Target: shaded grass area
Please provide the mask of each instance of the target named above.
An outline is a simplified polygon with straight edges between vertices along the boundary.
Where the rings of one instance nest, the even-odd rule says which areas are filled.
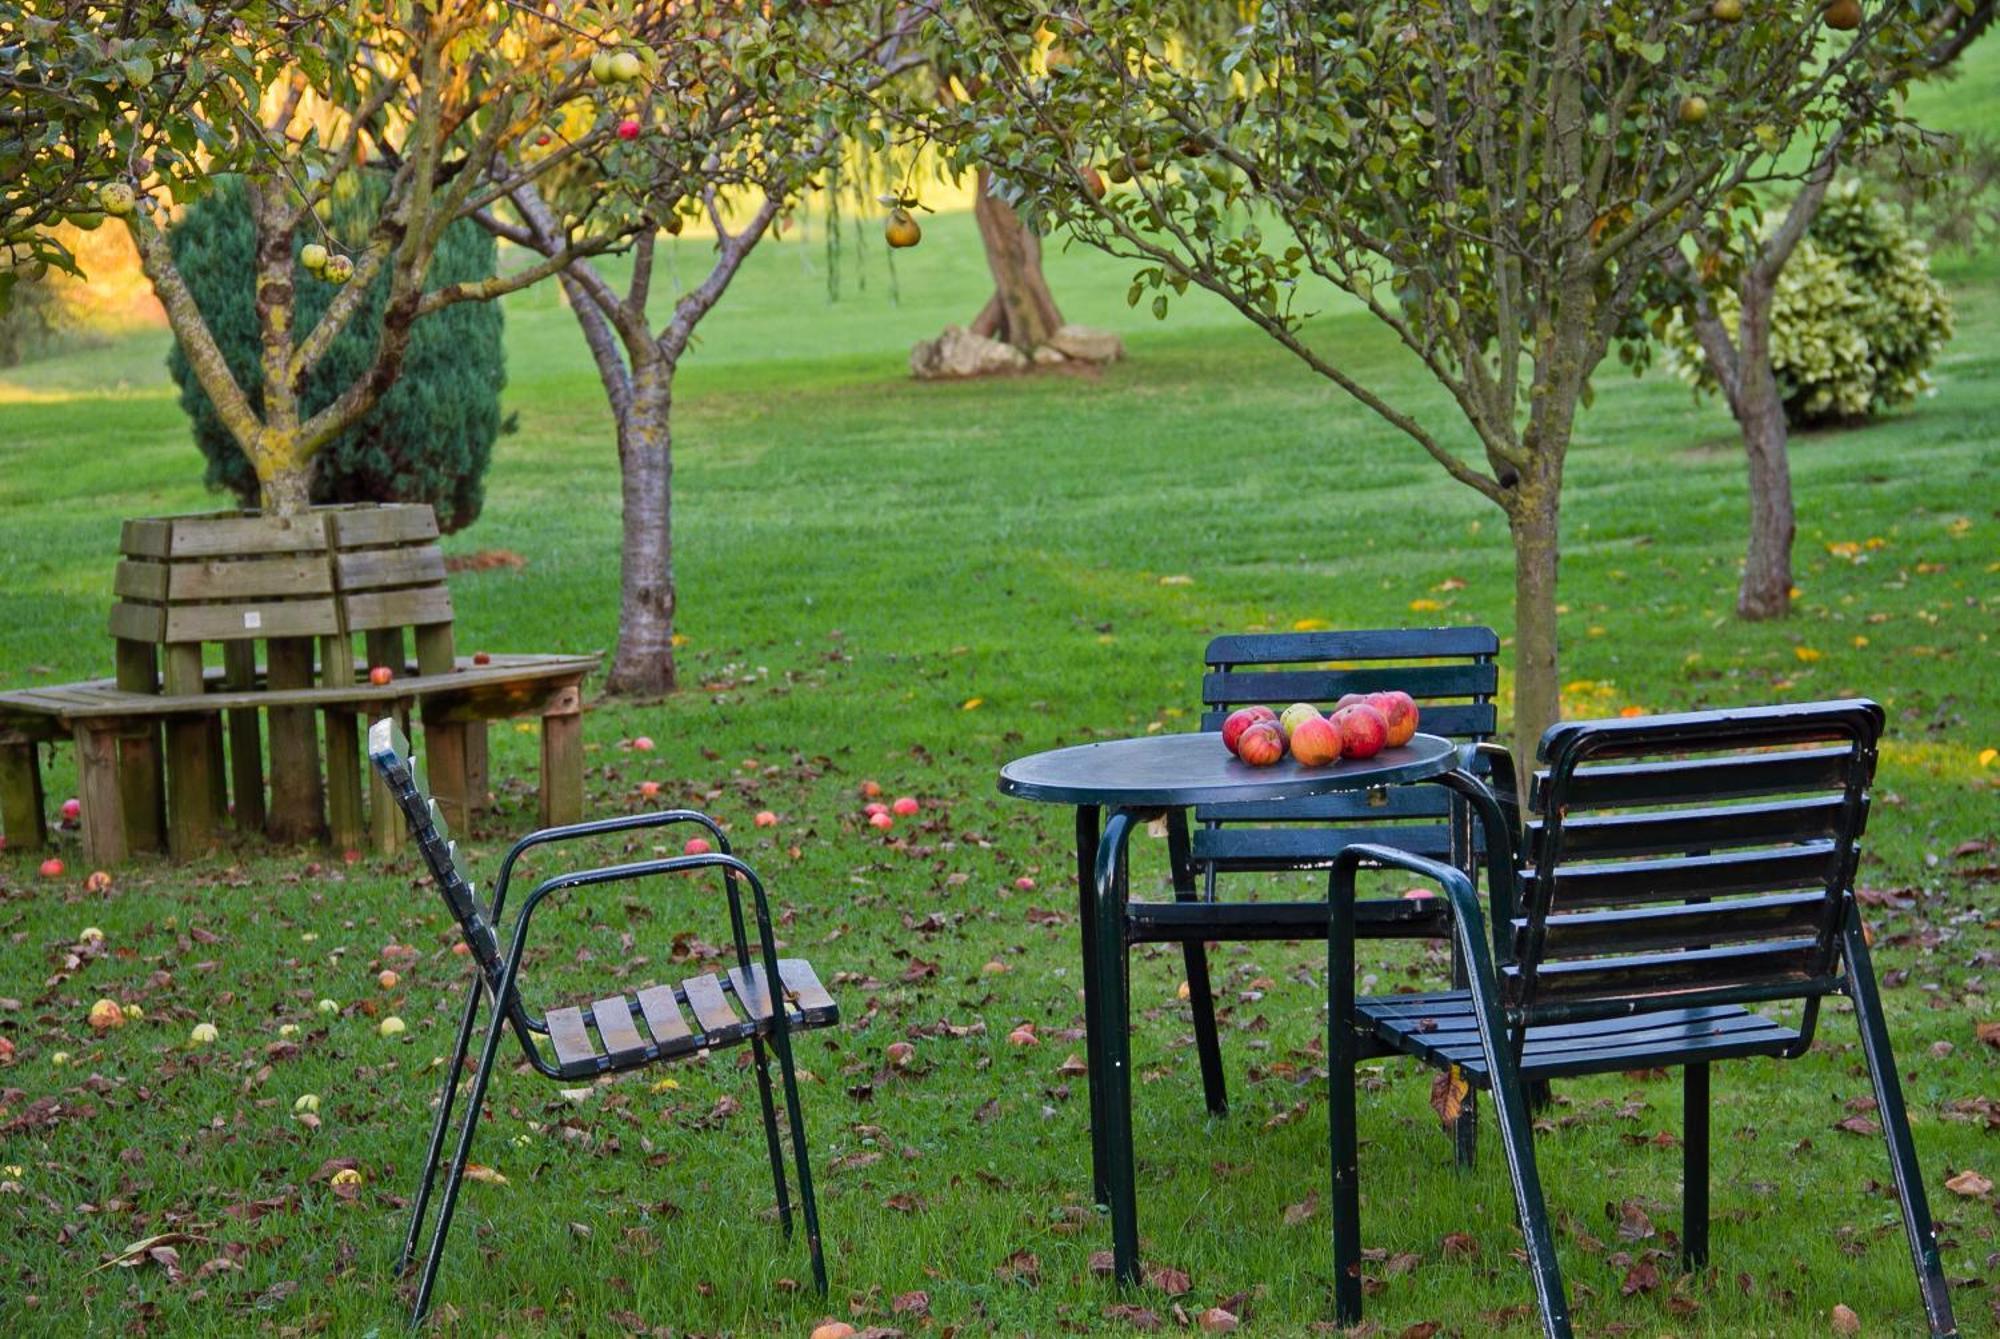
[[[1511,595],[1504,519],[1254,334],[1199,306],[1160,329],[1119,315],[1118,266],[1079,254],[1059,261],[1056,286],[1081,319],[1126,323],[1134,358],[1099,375],[918,387],[900,375],[904,347],[977,308],[982,276],[968,219],[935,219],[889,307],[879,284],[824,308],[810,244],[760,254],[682,382],[676,481],[685,689],[663,704],[598,704],[586,720],[592,814],[638,809],[642,779],[720,816],[773,887],[790,947],[840,979],[845,1025],[801,1044],[835,1288],[824,1304],[803,1289],[805,1250],[778,1240],[750,1085],[731,1055],[598,1087],[574,1101],[532,1078],[501,1076],[476,1156],[508,1181],[469,1186],[440,1300],[463,1333],[802,1333],[826,1313],[915,1332],[1040,1333],[1108,1328],[1120,1300],[1176,1320],[1160,1287],[1119,1299],[1090,1268],[1109,1231],[1088,1208],[1085,1088],[1063,1063],[1081,1048],[1067,815],[1001,799],[992,777],[1008,757],[1097,735],[1189,728],[1207,636],[1253,628],[1488,622],[1507,632]],[[401,1301],[388,1275],[464,973],[416,863],[240,845],[185,867],[138,862],[93,896],[66,835],[67,877],[41,881],[29,856],[0,852],[0,1030],[18,1049],[0,1076],[9,1275],[0,1322],[8,1333],[393,1332]],[[1563,581],[1565,706],[1571,716],[1868,693],[1892,719],[1863,877],[1918,1139],[1955,1279],[1986,1276],[1995,1208],[1943,1188],[1962,1167],[1992,1172],[1994,1052],[1976,1039],[1996,940],[1993,640],[2000,547],[2000,264],[1979,260],[1949,270],[1962,321],[1931,398],[1871,428],[1799,439],[1798,616],[1757,627],[1730,618],[1746,505],[1732,423],[1666,379],[1605,379],[1570,460]],[[1880,1141],[1835,1129],[1869,1090],[1849,1019],[1836,1007],[1805,1061],[1724,1065],[1716,1077],[1715,1270],[1677,1274],[1679,1083],[1646,1074],[1563,1083],[1539,1149],[1579,1324],[1595,1332],[1802,1333],[1845,1303],[1876,1333],[1921,1330]],[[1203,1116],[1176,954],[1141,952],[1134,976],[1141,1225],[1150,1259],[1189,1275],[1188,1311],[1227,1301],[1256,1333],[1298,1334],[1329,1318],[1321,953],[1311,944],[1223,948],[1217,982],[1236,1110],[1222,1122]],[[214,506],[161,371],[158,336],[0,377],[0,677],[8,686],[109,672],[104,623],[120,517]],[[605,649],[615,632],[617,487],[610,423],[567,315],[546,292],[510,305],[510,398],[523,429],[496,453],[486,517],[449,550],[511,549],[526,565],[454,576],[462,648]],[[1473,1175],[1457,1175],[1414,1066],[1372,1066],[1361,1121],[1371,1314],[1391,1332],[1431,1319],[1464,1333],[1534,1329],[1496,1144]],[[669,977],[727,933],[715,888],[682,880],[571,904],[533,965],[537,1000]],[[532,730],[495,731],[496,807],[476,824],[472,864],[484,875],[534,814]],[[1441,398],[1365,325],[1333,333],[1399,400],[1442,410]],[[1378,990],[1441,979],[1435,954],[1368,945],[1361,966]],[[864,778],[927,806],[884,837],[859,821]],[[177,1231],[180,1267],[94,1268],[131,1240]],[[83,1022],[96,997],[140,1005],[144,1019],[97,1039]],[[352,1199],[328,1185],[328,1160],[353,1159],[365,1179]],[[1969,1330],[1991,1323],[1985,1286],[1958,1293]],[[1139,850],[1141,893],[1163,888],[1164,849]],[[67,749],[50,766],[52,802],[72,792]],[[321,1098],[317,1130],[292,1115],[303,1093]],[[907,1070],[885,1061],[892,1040],[916,1045]],[[186,1043],[199,1021],[221,1030],[214,1047]],[[1041,1045],[1005,1044],[1028,1021]]]

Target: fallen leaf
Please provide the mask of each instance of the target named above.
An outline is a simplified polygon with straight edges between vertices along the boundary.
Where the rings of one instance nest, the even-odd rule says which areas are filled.
[[[1431,1089],[1430,1104],[1444,1126],[1453,1127],[1458,1120],[1470,1087],[1461,1070],[1454,1065],[1434,1076]]]
[[[1973,1169],[1967,1169],[1946,1180],[1945,1187],[1958,1195],[1971,1198],[1983,1197],[1993,1191],[1993,1182]]]
[[[1861,1322],[1857,1313],[1844,1304],[1835,1304],[1830,1316],[1830,1327],[1836,1335],[1849,1336],[1860,1334]]]

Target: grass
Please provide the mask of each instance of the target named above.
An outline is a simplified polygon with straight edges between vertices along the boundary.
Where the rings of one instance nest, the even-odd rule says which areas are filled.
[[[1174,1315],[1158,1288],[1122,1300],[1090,1272],[1109,1232],[1083,1206],[1089,1173],[1082,1085],[1057,1070],[1080,1043],[1067,815],[1001,799],[992,788],[1006,759],[1097,734],[1187,728],[1208,636],[1305,620],[1367,626],[1510,617],[1506,528],[1497,513],[1226,314],[1197,304],[1159,328],[1123,312],[1121,269],[1085,254],[1058,257],[1053,280],[1072,315],[1129,335],[1131,360],[1099,376],[921,387],[907,380],[908,343],[978,306],[982,275],[969,218],[930,219],[888,302],[886,273],[824,303],[817,245],[761,252],[708,329],[677,404],[677,552],[687,689],[661,705],[595,704],[587,722],[589,811],[640,808],[636,784],[700,804],[770,878],[792,947],[835,972],[846,1023],[802,1045],[834,1294],[803,1291],[804,1248],[779,1242],[755,1124],[734,1055],[599,1086],[574,1103],[534,1080],[503,1074],[476,1156],[509,1184],[471,1184],[441,1289],[441,1314],[462,1333],[804,1334],[824,1314],[917,1334],[1117,1329],[1119,1300]],[[272,851],[252,841],[183,867],[141,861],[94,895],[0,851],[0,1030],[17,1048],[0,1078],[0,1222],[14,1243],[0,1325],[8,1333],[393,1333],[404,1301],[388,1274],[462,980],[449,925],[409,857],[348,865],[320,850]],[[1927,1181],[1968,1330],[1988,1328],[1995,1206],[1942,1183],[1963,1167],[1993,1173],[1983,979],[1995,954],[1995,559],[2000,559],[2000,262],[1948,265],[1962,331],[1937,371],[1940,391],[1860,431],[1802,437],[1793,451],[1800,515],[1798,616],[1745,626],[1729,617],[1745,512],[1740,455],[1727,416],[1664,378],[1625,381],[1608,371],[1568,470],[1563,641],[1571,716],[1868,693],[1892,722],[1863,877]],[[1716,1269],[1699,1279],[1670,1267],[1677,1220],[1679,1086],[1641,1075],[1564,1083],[1539,1149],[1579,1325],[1592,1332],[1817,1333],[1836,1303],[1859,1311],[1869,1334],[1922,1329],[1880,1142],[1834,1129],[1868,1088],[1849,1019],[1840,1009],[1800,1063],[1726,1066],[1716,1080]],[[1311,945],[1225,947],[1218,957],[1234,1113],[1203,1117],[1176,961],[1149,951],[1134,966],[1142,1230],[1150,1260],[1188,1272],[1190,1313],[1221,1302],[1258,1334],[1300,1333],[1329,1317],[1324,1102],[1318,1081],[1324,961]],[[10,686],[108,673],[103,631],[119,517],[204,508],[198,462],[148,334],[0,377],[0,677]],[[527,565],[454,576],[461,643],[467,650],[607,648],[615,632],[615,455],[595,381],[551,289],[512,302],[509,409],[485,515],[451,550],[510,549]],[[1481,1168],[1459,1176],[1427,1105],[1428,1076],[1392,1063],[1373,1076],[1363,1109],[1364,1229],[1381,1286],[1368,1300],[1387,1333],[1437,1320],[1452,1332],[1531,1332],[1508,1191],[1490,1138]],[[675,935],[725,933],[711,889],[660,886],[547,916],[551,948],[533,964],[538,999],[672,971]],[[533,823],[530,733],[496,731],[497,807],[478,822],[473,868],[490,873],[506,840]],[[1442,411],[1438,396],[1368,327],[1337,331],[1361,367],[1403,401]],[[862,779],[926,802],[886,838],[857,821]],[[1361,970],[1390,985],[1435,977],[1420,951],[1366,946]],[[187,1233],[176,1279],[159,1263],[99,1268],[130,1241]],[[144,1019],[98,1039],[84,1025],[100,996],[142,1006]],[[351,1159],[364,1174],[355,1198],[327,1184],[328,1160]],[[50,768],[52,797],[71,793],[67,749]],[[1657,1262],[1662,1282],[1627,1291],[1632,1265]],[[896,1072],[885,1047],[913,1040],[916,1063]],[[321,1098],[318,1129],[293,1116],[294,1100]],[[1141,883],[1157,889],[1163,859],[1148,843]],[[1031,1050],[1004,1044],[1032,1020],[1045,1039]],[[392,1042],[375,1025],[397,1014],[410,1030]]]

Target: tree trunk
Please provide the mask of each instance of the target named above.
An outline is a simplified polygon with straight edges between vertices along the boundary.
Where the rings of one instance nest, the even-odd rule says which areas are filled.
[[[672,563],[671,522],[671,411],[673,363],[664,359],[633,368],[630,402],[618,423],[622,494],[621,598],[618,639],[606,687],[610,693],[644,697],[659,697],[675,690],[676,672],[673,643],[676,594]]]
[[[992,177],[983,167],[978,173],[974,213],[996,291],[969,327],[975,333],[994,338],[1028,353],[1044,343],[1064,322],[1043,274],[1040,238],[1024,224],[1012,207],[991,193]]]
[[[260,479],[261,508],[266,515],[289,516],[300,514],[309,508],[312,466],[310,461],[302,465],[287,462],[266,477]]]
[[[1509,513],[1515,565],[1514,698],[1514,756],[1523,781],[1533,764],[1534,752],[1543,733],[1560,719],[1560,691],[1558,669],[1557,594],[1559,555],[1559,490],[1554,486],[1524,487]]]
[[[1740,291],[1738,383],[1730,404],[1742,432],[1747,457],[1750,512],[1749,539],[1737,604],[1737,614],[1748,621],[1781,618],[1790,614],[1792,579],[1790,561],[1795,525],[1788,460],[1788,425],[1768,353],[1775,283],[1746,277]]]

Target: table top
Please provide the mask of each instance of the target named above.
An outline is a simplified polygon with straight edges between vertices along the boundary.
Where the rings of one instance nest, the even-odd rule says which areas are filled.
[[[1379,787],[1426,779],[1449,771],[1455,762],[1455,745],[1440,736],[1418,733],[1404,746],[1386,749],[1368,760],[1343,759],[1331,765],[1307,768],[1289,756],[1269,767],[1251,767],[1225,750],[1218,731],[1159,735],[1086,744],[1053,750],[1014,760],[1002,767],[998,787],[1003,794],[1036,801],[1114,807],[1178,807],[1200,804],[1283,799]]]

